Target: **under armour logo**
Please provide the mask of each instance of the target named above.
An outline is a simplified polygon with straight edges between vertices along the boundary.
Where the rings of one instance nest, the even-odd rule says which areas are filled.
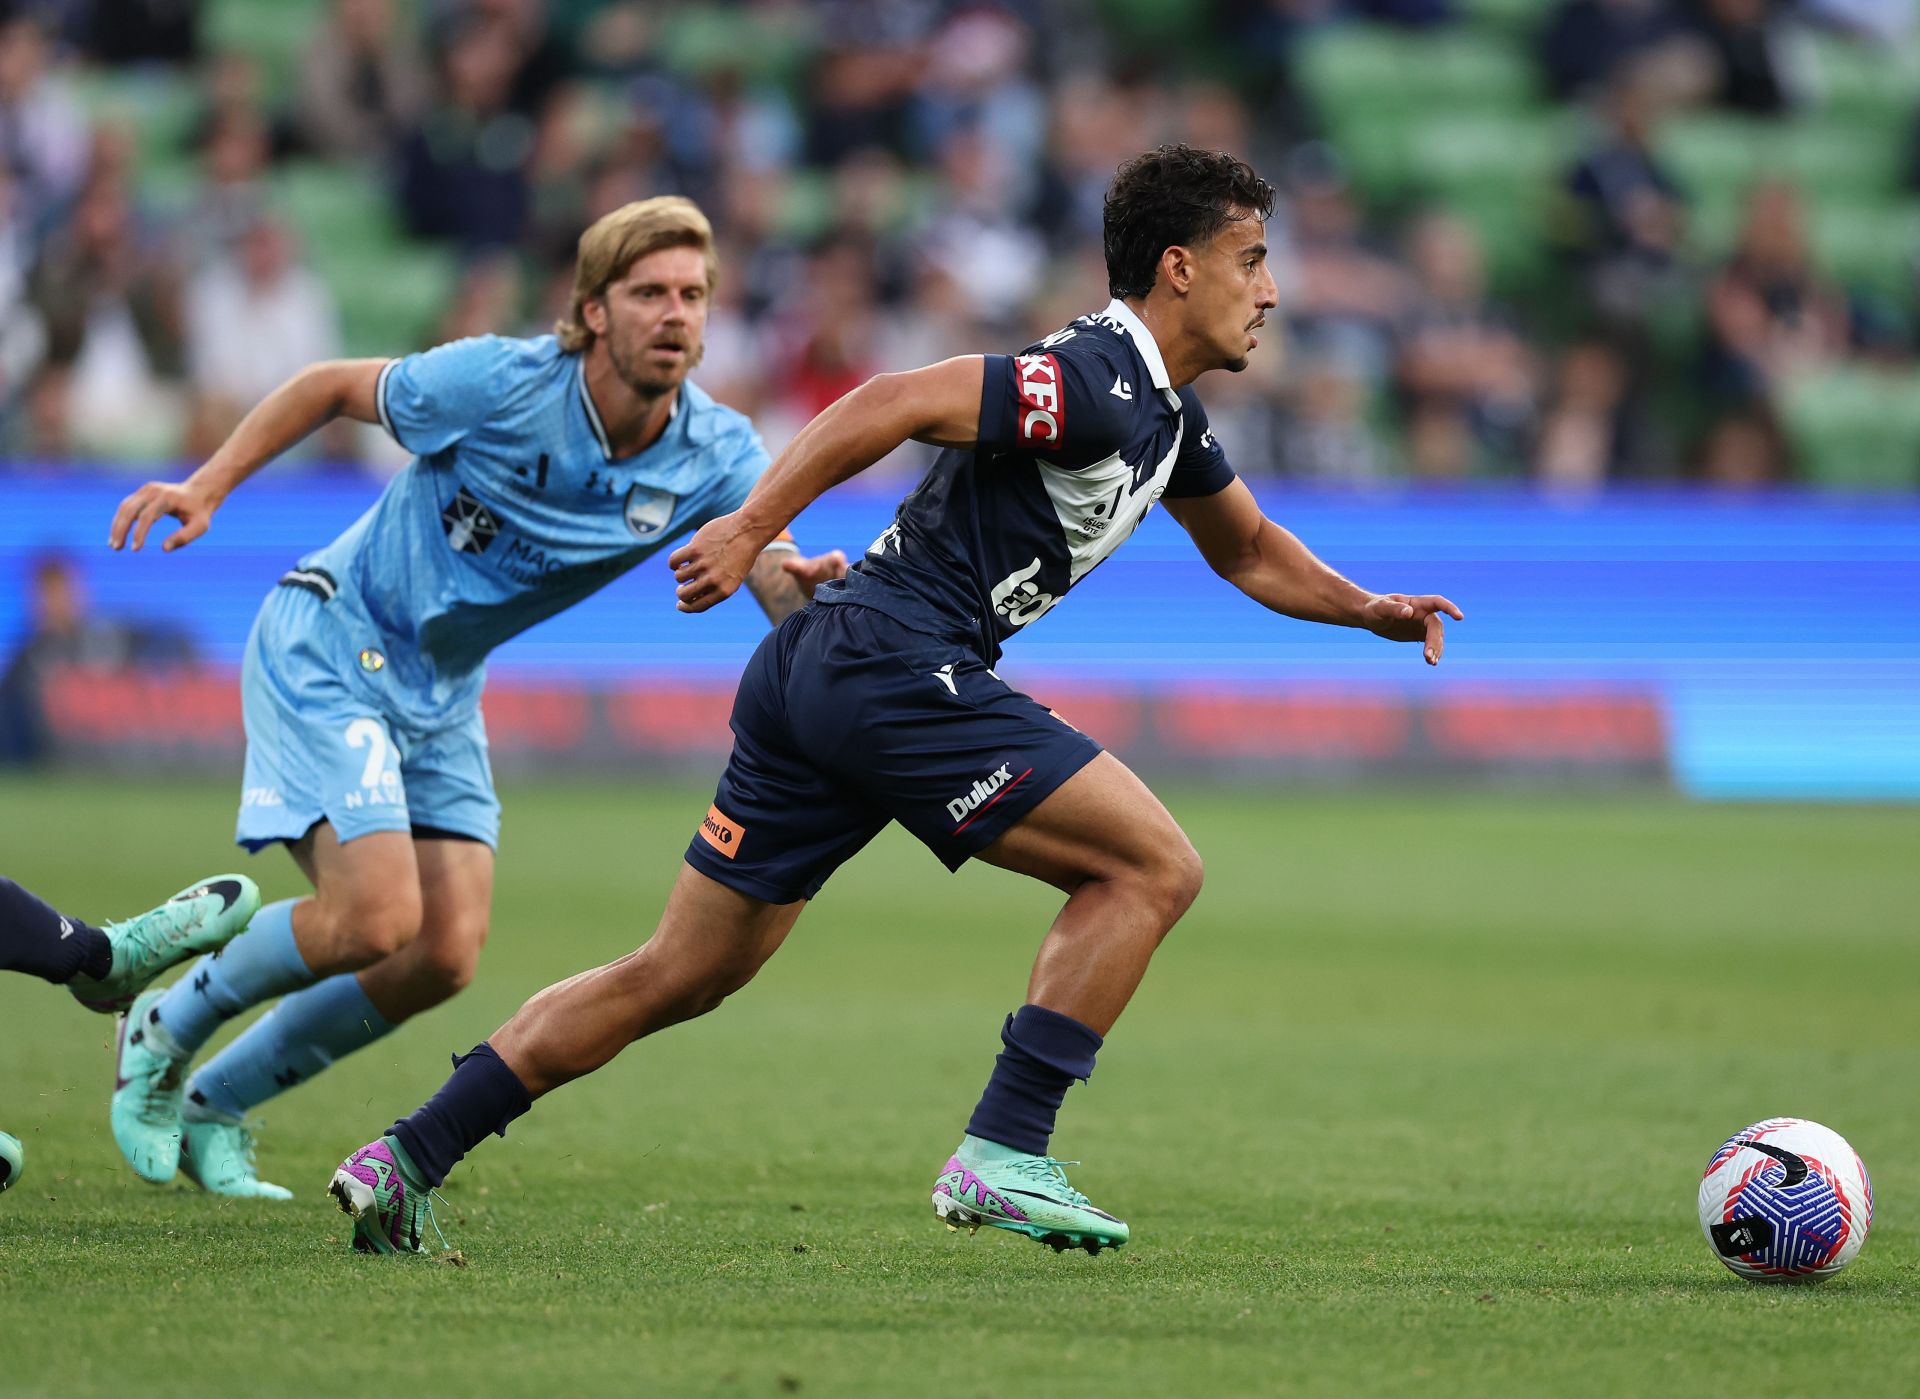
[[[1124,382],[1120,376],[1116,375],[1115,383],[1109,391],[1111,395],[1126,401],[1131,401],[1133,397],[1133,391],[1131,385]]]
[[[194,978],[193,989],[196,993],[204,994],[209,986],[211,978],[210,971],[203,970]]]
[[[932,677],[942,682],[957,699],[957,689],[952,674],[954,668],[954,663],[948,663],[932,673]]]
[[[278,1071],[273,1074],[273,1078],[276,1084],[285,1089],[295,1086],[302,1081],[302,1076],[298,1070],[293,1068],[289,1068],[283,1071]]]

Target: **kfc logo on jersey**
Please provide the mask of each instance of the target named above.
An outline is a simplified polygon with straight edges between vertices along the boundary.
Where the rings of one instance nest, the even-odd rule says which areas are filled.
[[[1057,359],[1052,354],[1030,354],[1015,357],[1018,425],[1017,435],[1020,446],[1057,449],[1062,441],[1064,413],[1060,371]]]

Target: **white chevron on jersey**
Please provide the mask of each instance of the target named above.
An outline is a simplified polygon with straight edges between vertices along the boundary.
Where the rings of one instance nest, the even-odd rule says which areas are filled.
[[[1176,425],[1171,445],[1146,481],[1135,487],[1136,471],[1119,452],[1092,466],[1072,471],[1043,460],[1038,461],[1040,475],[1059,520],[1069,553],[1069,586],[1075,584],[1132,533],[1160,496],[1181,450],[1185,424]]]

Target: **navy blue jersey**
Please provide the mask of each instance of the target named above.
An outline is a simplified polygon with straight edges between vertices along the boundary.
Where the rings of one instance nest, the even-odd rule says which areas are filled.
[[[1005,640],[1043,615],[1132,533],[1157,498],[1212,495],[1235,479],[1192,389],[1174,390],[1150,330],[1117,299],[1102,312],[1080,318],[1015,356],[986,355],[978,441],[974,448],[942,450],[927,475],[899,507],[894,521],[842,581],[823,585],[815,595],[822,603],[856,603],[888,614],[908,627],[972,644],[991,666]]]

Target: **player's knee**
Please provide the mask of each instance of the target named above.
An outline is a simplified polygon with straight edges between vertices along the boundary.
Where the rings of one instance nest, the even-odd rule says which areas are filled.
[[[418,889],[402,886],[377,899],[354,899],[334,913],[334,921],[340,940],[353,946],[371,962],[390,956],[414,942],[422,928],[422,906]]]
[[[483,936],[463,938],[456,941],[435,940],[432,945],[424,950],[419,967],[419,979],[422,989],[434,995],[437,1000],[445,1000],[457,994],[471,983],[477,971]]]
[[[1153,864],[1142,872],[1154,905],[1159,909],[1164,928],[1169,930],[1196,900],[1204,880],[1204,866],[1201,857],[1183,834],[1177,840],[1163,846]]]

